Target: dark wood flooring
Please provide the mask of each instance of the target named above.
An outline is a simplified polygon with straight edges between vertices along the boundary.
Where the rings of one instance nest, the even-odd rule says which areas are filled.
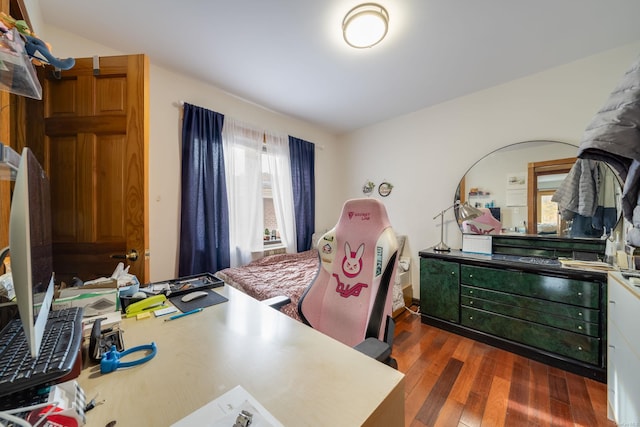
[[[606,385],[446,331],[421,323],[419,316],[406,311],[396,318],[396,328],[393,352],[401,372],[405,373],[405,425],[410,427],[453,426],[471,427],[478,426],[581,426],[590,427],[599,426],[614,427],[614,423],[607,419],[607,392]]]

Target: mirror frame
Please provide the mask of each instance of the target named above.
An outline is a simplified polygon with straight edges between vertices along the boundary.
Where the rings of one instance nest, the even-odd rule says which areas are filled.
[[[551,173],[562,173],[571,169],[571,166],[575,163],[576,157],[569,157],[546,160],[540,160],[531,162],[527,162],[528,167],[526,172],[527,178],[527,188],[526,192],[527,206],[527,225],[524,233],[513,234],[516,236],[529,236],[536,237],[574,239],[579,237],[570,237],[560,235],[556,236],[540,236],[537,232],[537,192],[534,190],[538,187],[529,183],[537,182],[537,177],[543,175]],[[488,153],[473,163],[466,171],[460,180],[454,196],[454,202],[459,201],[463,202],[468,201],[466,185],[466,178],[470,171],[485,159],[503,150],[507,150],[525,144],[531,144],[535,143],[546,144],[562,144],[575,150],[576,155],[579,147],[573,144],[561,141],[551,140],[527,140],[525,141],[517,142],[500,147]],[[614,169],[607,165],[612,171],[617,180],[620,190],[622,190],[622,182]],[[618,228],[621,223],[621,209],[618,209],[616,226],[614,229]],[[458,223],[460,232],[462,233],[462,225],[459,220],[457,211],[455,212],[456,220]],[[500,234],[507,237],[510,234]],[[574,161],[569,164],[569,159]],[[586,237],[580,237],[582,240]]]

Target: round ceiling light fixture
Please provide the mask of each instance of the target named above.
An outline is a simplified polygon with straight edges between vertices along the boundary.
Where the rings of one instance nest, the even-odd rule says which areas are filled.
[[[376,3],[363,3],[353,8],[346,14],[342,24],[343,36],[347,44],[355,48],[368,48],[374,46],[384,39],[388,30],[389,16],[387,10],[382,6]]]

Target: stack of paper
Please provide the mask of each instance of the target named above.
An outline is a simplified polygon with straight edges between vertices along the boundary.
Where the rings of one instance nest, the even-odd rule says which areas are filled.
[[[175,423],[170,427],[187,427],[196,426],[227,427],[234,426],[237,418],[241,411],[245,411],[251,414],[252,418],[250,425],[252,427],[283,427],[283,425],[272,415],[252,396],[241,386],[237,386],[231,390]]]
[[[559,261],[563,267],[583,270],[587,269],[603,271],[609,271],[616,270],[615,267],[607,263],[599,261],[586,261],[574,260],[563,258],[558,258]]]

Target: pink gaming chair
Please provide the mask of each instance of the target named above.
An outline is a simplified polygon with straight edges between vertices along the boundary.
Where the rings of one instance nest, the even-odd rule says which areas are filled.
[[[314,328],[387,364],[397,368],[396,362],[390,357],[394,325],[391,315],[393,286],[395,279],[398,246],[396,236],[391,227],[384,205],[378,199],[352,199],[345,203],[337,225],[318,240],[317,245],[320,258],[320,267],[317,277],[309,286],[299,301],[298,310],[303,321]]]

